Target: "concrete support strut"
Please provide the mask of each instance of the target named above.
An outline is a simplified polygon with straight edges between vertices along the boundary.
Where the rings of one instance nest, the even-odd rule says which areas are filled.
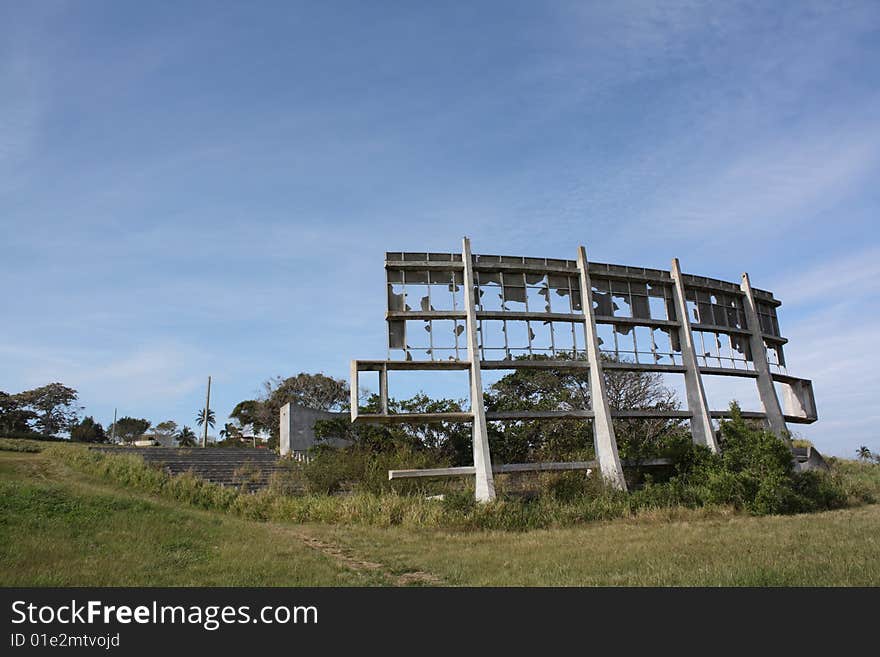
[[[750,347],[755,370],[758,375],[757,383],[760,400],[763,406],[769,428],[777,436],[784,439],[788,439],[788,432],[778,398],[776,394],[766,354],[762,331],[756,303],[747,273],[743,273],[741,287],[744,294],[744,306],[750,333]]]
[[[679,325],[679,334],[683,365],[685,369],[685,383],[688,409],[691,414],[690,424],[693,442],[707,447],[716,454],[719,450],[698,363],[696,357],[693,334],[687,308],[684,283],[678,258],[673,258],[671,272],[674,283],[675,306]]]
[[[467,350],[470,363],[470,401],[473,418],[473,457],[475,477],[475,497],[478,502],[488,502],[495,499],[495,490],[489,446],[480,365],[481,360],[477,335],[477,320],[474,293],[474,278],[470,239],[464,236],[462,250],[464,296],[466,313]]]
[[[593,418],[594,446],[601,473],[607,483],[621,490],[626,490],[626,484],[616,442],[610,408],[608,402],[596,327],[595,314],[593,306],[592,291],[585,248],[578,246],[578,264],[582,305],[585,319],[584,324],[584,333],[589,365],[590,387]]]

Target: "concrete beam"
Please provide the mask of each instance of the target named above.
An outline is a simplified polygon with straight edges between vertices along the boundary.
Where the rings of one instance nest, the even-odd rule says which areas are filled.
[[[598,464],[594,461],[581,461],[577,462],[545,462],[496,465],[492,467],[493,473],[498,474],[524,472],[556,471],[588,470],[596,468]],[[470,466],[457,467],[426,469],[398,470],[389,470],[388,475],[389,480],[408,478],[413,478],[447,476],[465,476],[474,474],[474,468]]]
[[[757,382],[759,396],[766,415],[767,423],[771,431],[781,438],[787,439],[788,435],[787,429],[780,404],[773,385],[773,379],[767,359],[763,337],[757,308],[754,293],[747,273],[743,273],[741,287],[744,297],[744,307],[747,321],[750,332],[750,346],[755,370],[758,375]]]
[[[608,402],[597,332],[591,285],[585,248],[579,245],[577,258],[581,292],[581,300],[584,316],[584,333],[589,365],[591,399],[593,416],[594,447],[603,477],[610,485],[622,490],[626,490],[626,484],[619,456],[610,409]]]
[[[474,280],[471,247],[469,238],[464,237],[462,241],[463,282],[466,313],[466,338],[468,355],[470,363],[470,401],[473,418],[473,454],[475,477],[475,496],[478,502],[490,502],[496,497],[488,439],[480,364],[481,360],[477,335],[477,316],[474,295]]]
[[[687,309],[685,286],[678,258],[673,258],[671,271],[674,287],[675,305],[679,327],[679,340],[682,352],[688,408],[691,414],[691,432],[694,443],[704,445],[717,454],[719,450],[698,363],[696,357],[693,335]]]

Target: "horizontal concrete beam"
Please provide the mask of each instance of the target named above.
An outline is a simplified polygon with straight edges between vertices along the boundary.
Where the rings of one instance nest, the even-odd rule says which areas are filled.
[[[581,462],[551,462],[492,465],[493,474],[539,471],[562,471],[595,469],[599,464],[595,461],[585,461]],[[401,470],[388,470],[389,480],[407,478],[474,475],[475,471],[473,466],[444,468]]]
[[[473,422],[473,414],[468,412],[446,412],[444,413],[416,413],[394,414],[363,414],[359,413],[353,423],[358,424],[389,424],[406,423],[415,424],[441,422]]]
[[[556,369],[577,370],[589,368],[589,363],[585,360],[537,359],[515,359],[511,360],[481,360],[481,369],[492,370],[521,369]]]
[[[598,463],[595,459],[591,461],[550,462],[493,465],[492,470],[494,474],[525,472],[558,471],[593,470],[598,469]],[[473,466],[428,469],[388,470],[389,480],[410,478],[475,475]],[[621,463],[626,467],[640,467],[663,466],[672,464],[672,460],[667,458],[656,458],[639,461],[633,460],[625,460]]]
[[[383,369],[387,371],[402,370],[468,370],[470,367],[470,362],[466,360],[451,361],[451,360],[436,361],[418,360],[407,361],[395,360],[359,360],[354,362],[357,371],[382,371]]]
[[[505,311],[501,310],[483,311],[478,310],[476,313],[477,319],[518,320],[551,321],[569,322],[574,323],[583,324],[585,320],[583,314],[577,313],[559,313],[539,311]]]
[[[354,424],[414,424],[444,422],[473,422],[473,415],[468,412],[447,412],[445,413],[425,413],[377,414],[358,414]],[[541,420],[554,419],[591,419],[595,416],[592,410],[520,411],[498,411],[486,413],[486,420],[491,421]],[[691,413],[686,410],[625,409],[610,411],[613,419],[690,419]],[[812,418],[793,415],[785,415],[786,421],[801,424],[809,424],[816,421]],[[763,412],[743,411],[741,416],[746,419],[762,420],[766,417]],[[730,418],[730,410],[712,410],[709,415],[715,419]]]
[[[594,417],[593,410],[588,410],[574,409],[570,410],[532,411],[501,411],[487,412],[486,417],[488,421],[509,420],[538,419],[588,419]]]

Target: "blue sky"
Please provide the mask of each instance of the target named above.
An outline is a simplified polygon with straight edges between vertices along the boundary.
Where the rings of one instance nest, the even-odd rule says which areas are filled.
[[[122,414],[193,424],[208,373],[214,377],[214,406],[221,422],[237,401],[254,396],[267,377],[314,370],[346,378],[350,358],[384,357],[383,253],[387,250],[458,250],[464,233],[472,237],[475,251],[572,258],[582,242],[593,260],[663,268],[677,255],[688,272],[737,281],[742,270],[784,302],[779,314],[791,373],[814,379],[820,422],[798,430],[826,452],[849,455],[862,443],[878,451],[880,352],[876,349],[880,302],[880,3],[870,2],[381,3],[55,2],[0,4],[0,281],[0,390],[15,391],[59,380],[78,389],[87,412],[108,423],[116,406]]]

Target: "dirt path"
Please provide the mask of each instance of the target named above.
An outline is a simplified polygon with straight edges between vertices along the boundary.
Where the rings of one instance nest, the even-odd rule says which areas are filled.
[[[294,526],[271,523],[272,528],[300,540],[309,547],[322,553],[335,561],[340,565],[355,572],[375,572],[381,575],[395,586],[423,585],[430,586],[443,586],[447,583],[434,574],[418,570],[396,574],[383,564],[362,559],[347,548],[321,540]]]

